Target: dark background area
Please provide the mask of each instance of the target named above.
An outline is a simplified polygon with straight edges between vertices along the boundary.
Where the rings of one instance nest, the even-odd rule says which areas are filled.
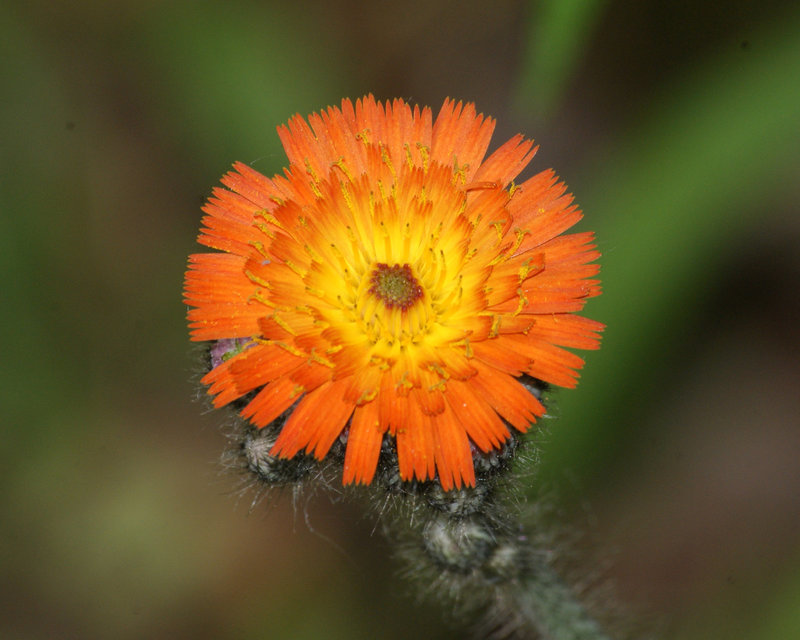
[[[416,604],[373,520],[355,503],[273,496],[257,504],[217,462],[224,445],[225,412],[207,413],[197,398],[198,351],[189,344],[180,292],[187,255],[195,250],[202,202],[236,159],[270,176],[285,165],[275,125],[365,93],[439,107],[446,96],[469,101],[498,120],[494,146],[520,131],[542,145],[529,173],[554,166],[587,214],[579,228],[596,230],[602,252],[604,295],[588,304],[586,314],[608,324],[602,351],[590,353],[579,389],[557,393],[535,484],[555,488],[564,529],[584,531],[576,551],[587,558],[586,575],[601,571],[617,583],[617,599],[649,610],[662,638],[770,640],[800,636],[800,301],[800,83],[800,13],[793,2],[494,2],[418,0],[407,2],[47,2],[5,3],[0,11],[0,324],[2,328],[0,478],[0,636],[10,638],[462,638],[463,630],[443,624],[437,603]]]

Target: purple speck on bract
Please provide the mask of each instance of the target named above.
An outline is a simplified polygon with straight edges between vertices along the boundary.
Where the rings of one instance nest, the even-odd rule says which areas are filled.
[[[210,350],[211,364],[212,368],[216,368],[221,363],[249,347],[247,338],[232,338],[228,339],[221,339],[215,342]]]

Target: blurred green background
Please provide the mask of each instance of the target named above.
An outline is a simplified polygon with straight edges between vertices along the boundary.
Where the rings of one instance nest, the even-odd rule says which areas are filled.
[[[198,355],[188,342],[180,293],[186,255],[194,250],[202,202],[235,159],[271,175],[284,165],[275,125],[366,92],[439,107],[445,95],[467,100],[498,119],[496,144],[521,131],[542,145],[532,170],[556,167],[587,215],[581,226],[599,234],[605,294],[587,307],[587,314],[609,324],[601,352],[590,353],[579,389],[558,394],[539,481],[559,486],[565,522],[591,522],[586,552],[603,559],[622,599],[653,612],[662,638],[800,638],[800,210],[800,10],[795,2],[477,1],[413,0],[406,2],[46,2],[4,3],[0,9],[0,236],[2,359],[0,366],[0,509],[0,638],[462,638],[464,632],[444,625],[435,603],[416,605],[389,556],[390,549],[358,506],[316,498],[294,509],[288,497],[255,506],[217,466],[225,417],[193,402]]]

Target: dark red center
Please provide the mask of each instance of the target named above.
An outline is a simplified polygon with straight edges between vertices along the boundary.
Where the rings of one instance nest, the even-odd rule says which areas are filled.
[[[378,262],[370,278],[370,287],[369,292],[377,296],[387,309],[398,308],[404,311],[411,307],[423,294],[423,289],[413,274],[411,268],[408,264],[391,266]]]

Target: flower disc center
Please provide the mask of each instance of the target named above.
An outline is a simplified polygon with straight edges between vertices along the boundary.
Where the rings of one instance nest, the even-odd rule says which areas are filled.
[[[423,296],[423,290],[408,264],[401,265],[397,264],[391,266],[378,262],[370,278],[370,287],[369,292],[378,297],[388,309],[396,308],[405,311]]]

